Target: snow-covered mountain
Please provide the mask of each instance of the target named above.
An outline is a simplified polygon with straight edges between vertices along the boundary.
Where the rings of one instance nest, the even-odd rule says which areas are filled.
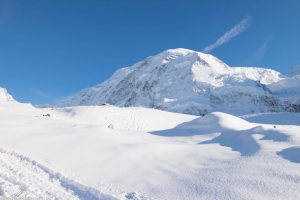
[[[287,76],[293,76],[300,75],[300,65],[298,66],[296,66],[289,69],[286,73]]]
[[[14,98],[9,94],[5,88],[1,88],[0,86],[0,101],[11,102],[15,102]]]
[[[74,98],[69,101],[62,103],[58,106],[100,105],[105,102],[115,105],[127,107],[132,106],[140,106],[182,113],[201,115],[215,111],[224,111],[230,113],[276,112],[279,111],[300,112],[300,75],[293,70],[287,75],[283,75],[276,71],[270,69],[238,67],[230,67],[226,64],[214,56],[190,50],[180,48],[167,50],[157,55],[148,58],[129,67],[122,68],[118,70],[106,81],[94,87],[85,89],[78,93]]]

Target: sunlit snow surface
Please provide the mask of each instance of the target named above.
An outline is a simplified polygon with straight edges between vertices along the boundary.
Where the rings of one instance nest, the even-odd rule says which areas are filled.
[[[200,117],[137,107],[127,108],[121,108],[110,106],[73,107],[54,109],[37,109],[28,104],[22,104],[4,99],[0,101],[0,196],[9,198],[64,199],[170,199],[174,200],[191,199],[300,199],[300,165],[299,160],[300,138],[299,114],[283,113],[241,116],[241,118],[220,112],[216,112]],[[115,126],[114,130],[106,128],[111,123]],[[50,113],[50,117],[42,116]]]

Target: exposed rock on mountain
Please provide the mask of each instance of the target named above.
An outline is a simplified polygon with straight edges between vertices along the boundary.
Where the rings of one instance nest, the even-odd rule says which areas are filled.
[[[135,64],[131,67],[122,68],[118,70],[106,81],[94,87],[85,89],[80,92],[71,100],[60,104],[59,106],[100,105],[105,102],[118,106],[140,106],[182,113],[200,115],[204,115],[213,111],[221,111],[231,113],[274,112],[284,111],[293,112],[300,112],[300,76],[296,74],[288,76],[283,75],[271,69],[238,67],[230,67],[222,61],[211,55],[206,54],[185,49],[170,49]]]

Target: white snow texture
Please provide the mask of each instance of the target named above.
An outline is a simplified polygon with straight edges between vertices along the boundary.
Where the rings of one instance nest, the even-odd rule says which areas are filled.
[[[300,199],[299,185],[300,181],[300,113],[269,113],[249,114],[238,117],[220,112],[213,112],[202,117],[138,107],[122,108],[109,105],[101,106],[85,106],[37,109],[28,104],[22,104],[12,100],[11,96],[2,88],[0,94],[0,198],[7,199],[122,199],[146,200],[151,199],[170,199],[174,200],[195,199]],[[115,129],[107,128],[112,123]],[[168,98],[165,102],[173,102]]]

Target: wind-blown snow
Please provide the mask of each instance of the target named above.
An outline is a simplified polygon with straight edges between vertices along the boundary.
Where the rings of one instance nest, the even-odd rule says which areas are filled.
[[[297,74],[286,76],[270,69],[237,67],[230,67],[222,61],[211,55],[180,48],[167,50],[157,55],[148,58],[131,66],[117,70],[107,81],[94,87],[85,89],[80,92],[71,100],[60,104],[59,106],[100,105],[106,102],[120,107],[140,106],[181,113],[199,115],[203,115],[215,111],[221,111],[231,113],[245,114],[267,112],[300,112],[300,80]]]
[[[259,118],[259,114],[245,115],[240,118],[221,112],[213,112],[202,117],[168,112],[138,107],[120,108],[113,106],[84,106],[49,109],[38,109],[26,104],[16,102],[0,101],[0,196],[8,198],[89,199],[178,199],[299,199],[300,167],[299,159],[300,137],[300,126],[294,124],[292,119],[290,123],[279,125],[275,123],[281,119],[290,119],[296,117],[296,113],[269,113],[267,117],[269,121]],[[106,128],[112,122],[115,129]],[[253,119],[253,123],[246,120]]]

